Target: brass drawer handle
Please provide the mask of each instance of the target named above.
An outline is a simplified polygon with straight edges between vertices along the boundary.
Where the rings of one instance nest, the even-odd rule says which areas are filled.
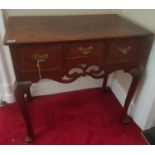
[[[117,49],[121,52],[121,54],[125,55],[129,53],[129,50],[130,52],[132,48],[131,47],[130,45],[129,47],[125,48],[121,48]]]
[[[35,54],[32,56],[34,60],[36,60],[40,62],[45,62],[48,58],[48,54],[40,55]]]
[[[78,49],[83,55],[87,55],[91,53],[93,49],[93,46],[90,46],[86,48],[80,47]]]

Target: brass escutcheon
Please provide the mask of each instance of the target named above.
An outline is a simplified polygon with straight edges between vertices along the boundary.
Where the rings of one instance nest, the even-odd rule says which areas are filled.
[[[83,55],[87,55],[91,53],[93,49],[93,46],[90,46],[86,48],[82,47],[79,47],[78,49]]]
[[[130,45],[129,47],[125,48],[118,48],[118,49],[121,53],[121,54],[125,55],[129,53],[129,50],[130,52],[132,48],[131,47]]]
[[[48,54],[40,55],[35,54],[32,56],[34,60],[41,62],[45,62],[48,58]]]

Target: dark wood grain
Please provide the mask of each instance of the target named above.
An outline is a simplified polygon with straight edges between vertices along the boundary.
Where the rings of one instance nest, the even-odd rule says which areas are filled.
[[[81,40],[96,39],[119,38],[126,37],[141,36],[150,34],[150,32],[125,19],[124,19],[118,15],[114,15],[113,14],[109,15],[84,15],[62,16],[55,16],[49,17],[51,16],[31,17],[9,17],[8,22],[7,30],[5,38],[5,43],[8,44],[14,44],[14,42],[9,42],[9,40],[15,40],[15,44],[20,43],[33,43],[50,42],[73,41]]]
[[[27,93],[27,100],[31,100],[30,88],[29,90],[30,84],[26,83],[36,82],[40,80],[40,78],[52,79],[64,83],[70,83],[82,76],[90,76],[97,79],[104,79],[103,86],[105,92],[107,89],[107,85],[108,75],[113,72],[120,69],[130,73],[133,77],[133,78],[125,103],[122,113],[124,123],[129,123],[129,117],[127,114],[128,108],[142,74],[145,68],[152,44],[154,35],[147,30],[117,15],[85,15],[83,16],[67,16],[33,17],[9,17],[4,42],[4,43],[9,46],[13,62],[16,78],[16,84],[15,95],[27,127],[28,137],[27,141],[32,141],[33,137],[34,137],[31,123],[27,108],[24,103],[24,93]],[[70,72],[71,69],[77,69],[81,72],[74,71]],[[37,55],[38,60],[34,57],[34,55]],[[38,69],[38,62],[39,60],[39,69]],[[65,75],[68,79],[64,79]]]

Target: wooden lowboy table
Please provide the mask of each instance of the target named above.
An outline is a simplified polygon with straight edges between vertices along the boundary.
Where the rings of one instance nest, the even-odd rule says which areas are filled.
[[[28,135],[26,139],[27,143],[33,141],[34,135],[26,102],[31,99],[30,87],[32,82],[36,82],[42,78],[49,78],[60,82],[67,83],[74,81],[79,77],[89,75],[95,78],[104,78],[103,85],[103,89],[106,90],[106,86],[108,75],[113,72],[120,69],[130,73],[132,75],[133,79],[126,98],[125,105],[122,112],[123,116],[123,122],[128,123],[129,119],[127,112],[130,102],[136,89],[136,87],[145,67],[146,62],[150,51],[153,39],[153,34],[141,27],[117,15],[110,14],[112,15],[94,15],[60,16],[29,17],[9,17],[6,29],[6,35],[5,33],[4,43],[9,46],[13,62],[16,77],[15,88],[15,97],[25,121]],[[74,68],[81,70],[78,72],[70,70]],[[25,98],[25,93],[28,97]]]

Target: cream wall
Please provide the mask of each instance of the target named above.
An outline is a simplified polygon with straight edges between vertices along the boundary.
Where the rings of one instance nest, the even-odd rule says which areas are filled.
[[[117,14],[121,13],[121,10],[117,9],[14,9],[10,10],[5,10],[6,15],[9,16],[24,16],[22,15],[30,16],[34,15],[34,16],[38,15],[36,16],[49,15],[75,15],[80,14],[78,15],[83,14],[105,14],[109,13],[111,14],[115,13]]]

